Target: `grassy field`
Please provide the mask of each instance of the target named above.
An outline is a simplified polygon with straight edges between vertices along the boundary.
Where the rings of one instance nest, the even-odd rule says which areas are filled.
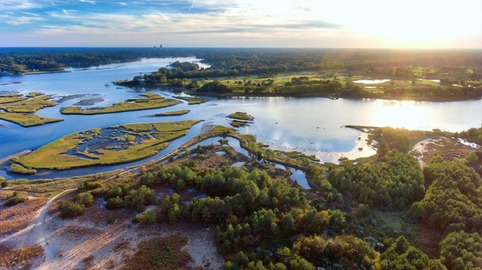
[[[0,104],[16,102],[21,101],[27,99],[21,95],[7,95],[5,96],[0,96]]]
[[[36,112],[41,109],[48,107],[56,106],[57,102],[50,100],[51,96],[46,96],[39,92],[32,92],[24,96],[20,95],[0,96],[0,109],[1,109],[7,112],[0,113],[0,119],[18,124],[24,127],[28,127],[46,124],[56,122],[63,121],[63,119],[53,118],[47,118],[34,114]]]
[[[196,97],[189,97],[179,96],[174,97],[180,99],[187,101],[188,101],[188,105],[192,105],[201,104],[206,102],[205,99]]]
[[[40,169],[68,169],[76,167],[80,167],[96,165],[108,165],[129,162],[145,158],[156,154],[161,150],[168,146],[168,142],[175,139],[186,135],[191,126],[200,122],[194,119],[189,121],[157,123],[139,124],[126,125],[107,128],[102,130],[90,130],[76,133],[65,136],[36,150],[25,156],[19,158],[15,158],[12,167],[19,164],[27,168]],[[90,144],[88,143],[94,139],[102,140],[104,144],[99,146],[94,143]],[[87,146],[83,149],[79,149],[82,144]],[[67,152],[74,150],[74,154],[67,154]],[[108,134],[101,134],[108,131],[112,132]],[[89,147],[97,147],[90,150]]]
[[[0,108],[8,112],[17,113],[34,113],[39,110],[48,107],[56,106],[57,102],[50,100],[52,98],[49,96],[47,96],[40,93],[31,93],[26,96],[29,98],[25,98],[14,101],[12,100],[19,97],[13,96],[10,98],[10,102],[5,102],[9,100],[8,96],[4,101],[4,103],[0,103]]]
[[[24,174],[35,174],[36,172],[36,170],[34,169],[26,168],[23,166],[19,164],[14,163],[13,165],[12,163],[10,170],[15,173]]]
[[[0,113],[0,119],[18,124],[24,127],[29,127],[62,121],[63,121],[63,119],[55,118],[46,118],[35,114],[19,113]]]
[[[152,116],[158,117],[167,116],[178,116],[187,114],[191,111],[189,110],[177,110],[176,111],[172,111],[156,114]]]
[[[99,114],[116,113],[130,111],[143,110],[161,108],[176,105],[180,103],[178,100],[166,99],[160,95],[151,93],[147,93],[138,98],[128,100],[124,102],[114,104],[103,108],[85,109],[75,106],[65,108],[60,112],[63,114],[68,114],[91,115]]]

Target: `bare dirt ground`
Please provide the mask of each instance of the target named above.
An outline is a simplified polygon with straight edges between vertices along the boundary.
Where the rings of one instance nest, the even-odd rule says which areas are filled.
[[[179,223],[173,226],[166,223],[149,225],[132,224],[131,219],[135,214],[125,210],[110,211],[105,209],[102,199],[97,199],[91,207],[87,208],[82,216],[77,218],[64,220],[56,216],[57,198],[50,201],[35,213],[29,225],[20,231],[3,236],[0,240],[0,256],[8,254],[26,247],[38,246],[44,249],[43,254],[34,259],[21,261],[16,265],[7,267],[0,265],[0,269],[10,269],[14,268],[23,269],[120,269],[124,260],[135,253],[137,244],[150,238],[167,236],[175,234],[179,234],[187,238],[187,245],[182,249],[188,252],[192,259],[188,265],[193,268],[212,269],[220,269],[225,262],[218,252],[212,232],[198,225],[190,223]],[[108,223],[107,218],[111,216],[117,219],[112,223]]]
[[[3,201],[0,201],[0,240],[4,235],[14,233],[26,227],[30,223],[31,223],[36,216],[36,214],[48,200],[44,198],[30,198],[29,200],[23,203],[10,207],[3,206]]]
[[[414,146],[410,152],[413,155],[417,158],[422,166],[424,166],[428,164],[436,154],[440,155],[446,160],[452,160],[456,158],[460,158],[464,157],[474,150],[471,146],[465,145],[458,140],[457,139],[444,136],[438,136],[431,138],[426,138],[420,141]]]

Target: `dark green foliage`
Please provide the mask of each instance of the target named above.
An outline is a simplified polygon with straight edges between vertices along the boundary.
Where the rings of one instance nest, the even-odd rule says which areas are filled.
[[[445,269],[438,261],[430,260],[426,254],[412,246],[409,243],[403,236],[400,236],[386,251],[382,253],[381,258],[381,264],[384,269],[411,269],[415,270],[434,269]]]
[[[180,199],[180,196],[175,193],[171,195],[167,195],[164,199],[161,205],[162,212],[167,215],[169,223],[173,224],[178,221],[178,220],[181,216],[182,212],[182,207]]]
[[[482,127],[480,128],[472,128],[468,130],[464,131],[459,134],[460,137],[465,139],[470,142],[474,142],[478,144],[478,145],[482,145]]]
[[[216,80],[215,81],[208,83],[204,85],[198,90],[199,92],[218,93],[227,93],[232,91],[229,87],[220,82]]]
[[[329,177],[330,182],[339,190],[351,196],[359,202],[380,208],[385,208],[387,207],[398,210],[403,210],[408,208],[413,202],[423,199],[424,191],[423,175],[418,162],[414,157],[408,154],[395,152],[391,152],[385,161],[375,163],[366,165],[361,163],[355,164],[349,163],[330,172]]]
[[[482,181],[479,175],[476,173],[462,161],[456,160],[452,162],[440,162],[436,160],[424,168],[425,182],[428,187],[427,192],[423,200],[414,204],[411,209],[411,213],[416,217],[420,218],[430,226],[441,230],[454,231],[464,230],[469,231],[481,231],[482,227],[482,192],[481,188]]]
[[[482,269],[482,237],[480,232],[468,233],[462,231],[458,232],[453,232],[447,235],[441,242],[441,261],[450,269]]]
[[[5,178],[4,178],[0,176],[0,187],[1,187],[3,188],[8,186],[8,183]]]
[[[144,185],[143,185],[136,189],[135,188],[130,190],[127,196],[125,196],[124,203],[125,207],[139,212],[144,210],[145,206],[152,204],[155,202],[156,198],[153,190],[149,188]]]
[[[124,195],[123,188],[120,186],[115,186],[111,187],[105,191],[103,196],[104,198],[104,199],[108,200],[111,198],[121,197]]]
[[[65,202],[65,201],[60,203],[60,216],[63,218],[70,218],[82,215],[82,214],[84,210],[84,206],[80,204],[72,202]]]
[[[367,243],[360,239],[353,236],[337,236],[334,238],[326,239],[320,236],[312,236],[310,237],[303,237],[301,238],[293,244],[293,251],[315,265],[323,266],[330,269],[334,267],[334,264],[340,264],[351,268],[355,265],[369,269],[377,264],[378,254],[373,248],[369,247]]]
[[[79,204],[81,204],[85,206],[89,206],[93,204],[94,200],[94,199],[93,195],[89,192],[85,192],[77,195],[77,199],[76,199]]]
[[[148,210],[143,213],[139,214],[135,216],[134,221],[143,224],[151,224],[156,222],[157,218],[156,213],[152,210]]]
[[[103,183],[99,181],[94,181],[90,182],[86,181],[84,184],[85,189],[89,190],[100,189],[104,189],[105,187]]]
[[[113,197],[115,198],[110,198],[108,199],[106,204],[106,208],[110,210],[119,209],[123,207],[124,205],[123,199],[119,197]]]

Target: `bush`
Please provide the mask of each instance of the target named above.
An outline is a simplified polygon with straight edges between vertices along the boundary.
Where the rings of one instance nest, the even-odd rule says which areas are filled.
[[[107,223],[111,224],[115,223],[115,222],[117,219],[117,217],[113,215],[111,215],[107,217]]]
[[[109,200],[107,199],[118,197],[122,197],[123,195],[123,191],[121,187],[119,186],[113,186],[115,187],[111,187],[104,192],[104,199]]]
[[[84,210],[84,206],[80,204],[72,202],[61,202],[60,207],[60,216],[63,218],[70,218],[82,215],[82,214]]]
[[[123,207],[123,202],[122,198],[118,197],[114,197],[116,198],[111,198],[107,200],[106,207],[106,209],[112,210],[117,209],[119,209]]]
[[[8,185],[8,183],[5,178],[4,178],[0,176],[0,186],[3,187],[7,187]]]
[[[125,207],[139,212],[144,210],[145,206],[152,204],[155,202],[155,195],[153,190],[149,188],[144,185],[142,185],[137,189],[133,189],[129,191],[129,194],[125,197],[124,204]]]
[[[84,205],[85,206],[89,206],[93,204],[94,200],[94,199],[93,195],[89,192],[85,192],[77,195],[77,202]]]
[[[9,198],[5,204],[5,206],[13,206],[20,203],[24,202],[28,200],[28,197],[20,195],[19,193],[15,192],[12,197]]]
[[[156,214],[153,210],[147,210],[147,211],[141,214],[136,215],[134,219],[134,221],[142,224],[150,224],[155,223],[156,219],[157,219]]]
[[[84,181],[85,188],[91,190],[98,188],[104,188],[104,184],[103,183],[99,181],[95,181],[91,182],[86,181],[85,183]]]

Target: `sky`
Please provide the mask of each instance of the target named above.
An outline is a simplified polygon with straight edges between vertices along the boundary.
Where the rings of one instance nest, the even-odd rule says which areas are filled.
[[[0,0],[0,47],[67,47],[71,46],[84,47],[147,47],[162,44],[166,47],[287,47],[310,48],[394,48],[417,49],[482,49],[482,0],[274,0],[146,0],[142,1],[80,0]]]

